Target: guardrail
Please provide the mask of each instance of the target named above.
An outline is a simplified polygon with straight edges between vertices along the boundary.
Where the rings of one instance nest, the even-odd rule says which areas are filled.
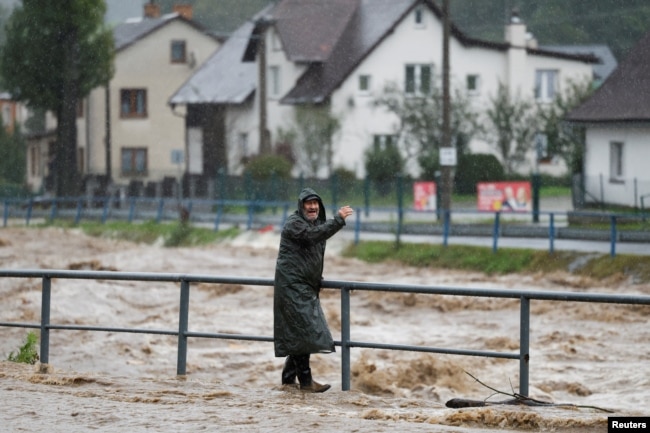
[[[624,242],[650,243],[650,230],[619,230],[620,221],[645,223],[645,214],[638,215],[584,212],[494,212],[463,209],[448,211],[433,210],[419,211],[404,207],[367,207],[356,207],[354,226],[354,239],[357,244],[363,232],[375,232],[392,233],[399,244],[402,234],[442,235],[442,243],[446,247],[451,236],[491,237],[493,252],[498,249],[499,239],[503,237],[523,237],[548,238],[548,252],[554,253],[556,239],[567,239],[609,241],[611,257],[615,257],[617,243]],[[9,219],[20,219],[28,226],[36,217],[47,220],[68,219],[77,224],[83,219],[106,223],[109,219],[131,222],[150,220],[159,222],[185,219],[189,222],[211,226],[216,232],[225,224],[243,226],[247,229],[276,225],[282,226],[288,214],[295,209],[295,203],[252,200],[218,200],[136,197],[121,199],[113,197],[95,198],[78,197],[74,198],[54,198],[43,200],[3,199],[3,226],[7,227]],[[581,219],[609,224],[609,229],[573,228],[559,225],[572,219]],[[337,209],[335,205],[329,210],[333,214]]]
[[[529,366],[530,300],[540,300],[650,305],[650,296],[541,291],[487,289],[413,285],[383,284],[346,281],[324,280],[323,288],[339,289],[341,293],[341,340],[334,343],[341,347],[341,358],[342,390],[350,390],[350,356],[352,348],[366,348],[499,358],[519,360],[519,393],[527,397],[529,390]],[[40,360],[42,364],[49,364],[50,330],[77,330],[169,335],[178,336],[177,375],[185,375],[189,338],[206,338],[272,342],[273,337],[252,335],[194,332],[189,329],[189,309],[190,287],[192,283],[237,284],[256,286],[273,286],[273,280],[267,279],[189,274],[51,270],[0,270],[0,278],[42,278],[41,323],[0,322],[0,326],[40,329]],[[355,290],[497,298],[520,299],[520,344],[519,353],[514,353],[394,344],[350,340],[350,293]],[[180,283],[179,315],[178,330],[162,329],[125,328],[55,324],[50,322],[50,311],[52,291],[52,282],[54,278],[62,280],[69,279],[81,279],[127,281],[170,282]]]

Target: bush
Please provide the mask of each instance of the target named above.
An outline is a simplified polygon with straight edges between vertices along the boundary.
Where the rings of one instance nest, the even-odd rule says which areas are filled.
[[[19,351],[16,355],[11,351],[8,357],[8,361],[13,362],[21,363],[34,364],[39,360],[39,356],[36,347],[38,340],[38,338],[34,332],[30,331],[28,334],[22,347],[20,347]]]
[[[339,167],[334,170],[331,177],[336,179],[337,185],[338,190],[343,193],[347,193],[352,190],[352,189],[356,183],[356,176],[354,172],[343,167]]]
[[[383,146],[375,145],[366,150],[365,155],[365,167],[368,178],[374,184],[377,191],[381,196],[386,196],[390,191],[395,182],[395,176],[401,174],[403,169],[403,160],[396,145],[390,142]]]
[[[276,154],[266,154],[253,157],[246,166],[244,173],[245,177],[252,180],[252,191],[247,190],[248,198],[252,198],[258,200],[285,200],[287,197],[287,189],[282,187],[280,183],[286,183],[291,177],[291,172],[292,166],[291,162],[284,157]]]
[[[460,156],[457,164],[454,181],[455,192],[459,194],[476,194],[476,184],[479,182],[496,181],[501,181],[505,179],[505,171],[502,165],[494,155],[488,154],[469,154]]]

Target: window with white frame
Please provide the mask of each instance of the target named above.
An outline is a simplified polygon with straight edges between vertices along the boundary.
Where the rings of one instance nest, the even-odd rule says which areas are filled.
[[[476,95],[480,94],[480,76],[476,74],[468,74],[466,77],[466,88],[469,95]]]
[[[623,162],[624,150],[624,143],[620,142],[610,142],[610,181],[624,181],[624,166]]]
[[[269,66],[269,86],[270,84],[269,92],[269,96],[276,98],[280,96],[281,92],[281,83],[280,66]]]
[[[371,76],[367,74],[361,74],[363,75],[359,75],[358,88],[360,93],[363,94],[369,94],[371,90]]]
[[[375,151],[384,150],[389,147],[397,144],[396,137],[395,135],[375,134],[377,135],[373,135],[373,146]]]
[[[558,70],[537,70],[535,78],[535,99],[539,102],[551,102],[555,97],[558,87]]]
[[[432,65],[422,64],[410,64],[405,66],[405,94],[413,96],[419,96],[431,94],[432,82]]]

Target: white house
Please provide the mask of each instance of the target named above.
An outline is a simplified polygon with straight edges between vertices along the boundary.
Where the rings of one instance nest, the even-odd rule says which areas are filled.
[[[372,143],[394,135],[398,125],[394,116],[374,106],[373,101],[388,83],[394,83],[415,96],[438,81],[442,71],[443,41],[442,12],[432,0],[333,0],[318,2],[303,0],[281,0],[246,23],[226,44],[232,57],[228,59],[219,52],[169,99],[169,103],[175,106],[199,107],[203,104],[216,104],[225,113],[222,118],[223,146],[227,154],[229,172],[238,173],[241,169],[241,157],[259,152],[261,137],[270,135],[272,144],[277,142],[279,130],[290,130],[295,124],[295,107],[299,105],[324,105],[341,120],[341,128],[334,140],[333,166],[353,170],[359,178],[364,175],[363,153]],[[538,48],[520,20],[514,20],[506,26],[506,40],[502,44],[469,38],[452,24],[450,46],[451,86],[468,92],[476,109],[484,110],[502,82],[512,94],[547,104],[557,92],[563,92],[569,81],[592,80],[592,66],[599,61],[594,55],[574,54]],[[474,152],[495,152],[488,143],[475,138],[470,146]],[[551,173],[563,173],[567,168],[558,160],[541,169]],[[531,170],[534,159],[532,151],[528,165],[518,167],[525,174]],[[231,88],[246,88],[246,97],[232,95]],[[321,171],[307,175],[328,176],[324,163]],[[211,75],[215,78],[211,84],[207,78]],[[296,172],[306,170],[296,166]],[[202,129],[195,122],[193,128]]]
[[[86,180],[86,190],[105,189],[108,183],[124,190],[130,185],[142,193],[142,188],[153,184],[158,190],[164,179],[176,180],[185,170],[185,118],[172,111],[167,103],[169,96],[194,73],[196,67],[220,47],[220,42],[192,20],[192,9],[188,6],[177,6],[173,13],[161,15],[159,6],[148,2],[144,7],[144,16],[128,20],[113,29],[115,48],[115,75],[106,88],[96,88],[80,104],[77,117],[79,170]],[[40,135],[30,141],[28,152],[28,168],[30,188],[34,191],[40,190],[48,176],[47,162],[53,137]],[[106,177],[110,173],[110,183]]]
[[[604,203],[635,207],[650,207],[650,171],[647,166],[650,159],[650,104],[648,103],[650,94],[650,32],[647,32],[608,78],[594,93],[589,99],[569,113],[566,120],[585,126],[586,136],[583,173],[584,179],[585,202]]]

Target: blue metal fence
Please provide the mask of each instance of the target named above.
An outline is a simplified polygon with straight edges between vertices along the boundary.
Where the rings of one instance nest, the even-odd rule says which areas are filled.
[[[373,207],[367,206],[356,208],[354,225],[355,243],[359,242],[362,232],[380,232],[393,233],[398,244],[402,235],[414,234],[431,235],[442,235],[442,244],[446,247],[451,236],[491,237],[493,251],[497,251],[500,237],[527,237],[548,238],[548,251],[553,254],[557,238],[608,241],[610,245],[610,255],[615,257],[617,242],[650,242],[650,226],[635,231],[618,229],[622,221],[646,224],[645,215],[581,212],[494,212],[463,209],[448,211],[416,211],[407,207]],[[50,221],[67,219],[77,224],[84,220],[98,221],[105,223],[110,220],[133,222],[150,220],[158,222],[177,221],[185,217],[190,223],[201,224],[217,230],[228,224],[251,229],[273,225],[282,226],[289,212],[295,209],[296,204],[284,201],[180,199],[170,198],[128,198],[121,200],[115,197],[97,198],[53,198],[45,200],[26,199],[3,199],[2,226],[7,227],[9,220],[23,221],[27,226],[37,219]],[[609,225],[609,229],[596,229],[560,227],[558,221],[569,221],[569,214],[573,218]],[[338,210],[335,203],[329,210],[332,214]]]
[[[529,390],[530,301],[535,300],[650,305],[650,296],[589,293],[467,288],[435,286],[386,284],[328,280],[323,282],[323,288],[339,289],[341,293],[341,340],[334,343],[342,348],[341,365],[342,390],[350,390],[350,357],[352,348],[365,348],[512,359],[519,361],[519,393],[527,397]],[[238,284],[254,286],[273,286],[273,280],[268,279],[187,274],[51,270],[0,270],[0,278],[41,278],[42,284],[41,321],[36,323],[0,322],[0,326],[40,329],[40,360],[42,364],[49,364],[50,330],[70,330],[157,334],[177,336],[178,341],[177,364],[177,375],[185,375],[189,338],[206,338],[272,342],[273,338],[269,336],[196,332],[189,330],[190,300],[191,283]],[[350,301],[352,291],[372,291],[497,298],[520,299],[520,318],[519,322],[520,342],[519,353],[513,353],[423,346],[403,345],[351,340]],[[162,282],[175,282],[180,284],[179,315],[178,329],[159,329],[125,328],[58,324],[50,322],[50,312],[52,292],[52,282],[54,278],[61,281],[73,279]]]

